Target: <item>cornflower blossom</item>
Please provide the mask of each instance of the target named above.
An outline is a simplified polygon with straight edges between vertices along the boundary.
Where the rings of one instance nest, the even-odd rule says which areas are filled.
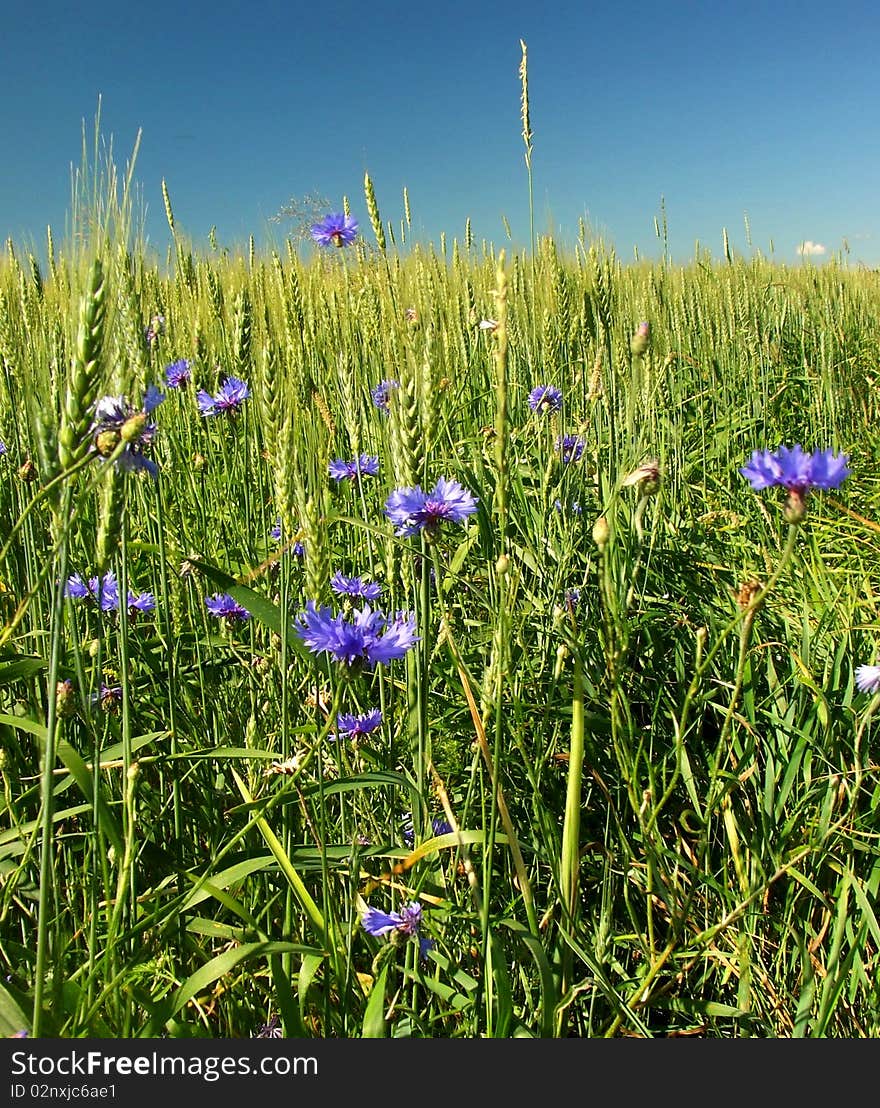
[[[340,595],[345,595],[371,601],[378,599],[382,594],[382,587],[376,583],[365,582],[359,577],[347,578],[338,570],[331,579],[330,584],[333,591]]]
[[[179,389],[184,387],[190,383],[191,379],[191,363],[186,359],[180,359],[168,365],[165,369],[166,384],[170,388]]]
[[[812,453],[804,452],[799,444],[791,448],[780,446],[776,452],[753,450],[750,461],[738,471],[747,478],[753,490],[757,491],[774,486],[781,486],[804,497],[810,489],[836,489],[852,471],[847,467],[848,455],[835,455],[831,449]]]
[[[275,524],[270,531],[270,536],[274,542],[280,542],[282,538],[282,533],[281,520],[279,516]],[[304,544],[300,541],[295,541],[290,549],[293,556],[300,559],[304,558],[305,552]]]
[[[349,480],[353,482],[361,475],[377,476],[379,468],[379,461],[378,457],[362,454],[348,463],[339,458],[329,463],[329,475],[338,482]]]
[[[532,389],[527,400],[531,411],[546,414],[559,411],[562,407],[562,391],[551,385],[539,385]]]
[[[206,390],[199,390],[196,394],[196,399],[201,415],[205,417],[223,414],[232,416],[239,412],[244,401],[251,396],[248,384],[240,378],[233,376],[228,376],[213,397]]]
[[[158,466],[147,454],[152,446],[158,425],[150,418],[155,409],[165,400],[165,395],[153,384],[146,389],[141,409],[135,409],[124,396],[106,396],[97,401],[94,411],[94,418],[90,432],[95,450],[104,458],[110,458],[122,443],[124,447],[116,460],[118,470],[129,472],[145,471],[155,478],[158,473]]]
[[[351,245],[357,236],[358,228],[358,223],[355,218],[342,212],[336,212],[329,214],[312,226],[310,230],[312,239],[320,246],[333,246],[338,248]]]
[[[409,537],[423,529],[427,537],[432,537],[443,521],[460,523],[477,511],[478,499],[456,481],[440,477],[431,493],[425,493],[419,486],[396,489],[387,498],[384,511],[387,517],[397,529],[396,534],[401,537]]]
[[[116,712],[123,696],[121,685],[108,686],[102,681],[100,685],[100,691],[91,694],[91,703],[96,706],[100,706],[103,711],[110,712]]]
[[[801,523],[806,511],[806,499],[811,489],[836,489],[851,472],[847,465],[848,456],[844,454],[835,455],[831,449],[808,453],[797,443],[792,449],[782,445],[775,452],[754,450],[748,462],[739,471],[749,482],[753,490],[757,491],[779,485],[789,491],[784,516],[791,525]]]
[[[8,453],[8,450],[4,442],[0,439],[0,457]]]
[[[129,612],[134,613],[146,614],[155,610],[156,606],[154,595],[150,592],[143,592],[137,595],[130,591],[128,593],[127,605]]]
[[[432,836],[439,836],[451,833],[453,829],[452,825],[446,820],[440,817],[433,817],[431,821]],[[413,814],[408,814],[404,819],[403,837],[404,841],[408,846],[414,845]]]
[[[560,453],[562,462],[566,464],[571,462],[580,460],[585,446],[584,440],[580,436],[574,435],[558,436],[555,442],[555,450]]]
[[[374,936],[384,936],[396,931],[402,933],[408,937],[417,935],[422,921],[422,908],[420,902],[412,901],[403,905],[400,912],[385,913],[378,909],[367,906],[361,914],[361,924],[368,933]]]
[[[399,388],[400,386],[398,381],[391,379],[387,379],[382,381],[371,390],[371,397],[375,406],[381,411],[388,415],[390,409],[390,402],[391,390]]]
[[[273,1015],[269,1021],[260,1027],[255,1037],[265,1039],[277,1039],[283,1037],[283,1028],[281,1027],[280,1020],[278,1015]]]
[[[583,511],[581,504],[577,501],[572,501],[570,504],[568,509],[575,515],[582,515]],[[562,513],[567,510],[559,498],[554,500],[554,507],[557,512]]]
[[[100,579],[96,576],[89,578],[86,583],[78,573],[69,576],[65,586],[65,596],[72,599],[95,601],[103,612],[117,610],[119,606],[119,598],[118,585],[114,573],[110,570]]]
[[[329,607],[318,608],[314,601],[308,601],[306,609],[297,615],[295,631],[312,653],[327,653],[336,661],[355,671],[381,663],[386,664],[403,657],[418,641],[414,613],[400,612],[392,619],[367,605],[362,610],[353,612],[348,620],[342,613],[334,615]]]
[[[354,740],[377,729],[382,723],[382,713],[380,709],[375,709],[359,716],[351,714],[339,714],[337,718],[337,737],[345,736]]]
[[[244,621],[250,618],[251,613],[228,594],[216,594],[205,599],[206,608],[211,615],[223,619],[229,624],[239,621]]]
[[[874,665],[863,665],[858,667],[855,674],[857,687],[861,692],[870,693],[875,693],[880,691],[880,666]]]

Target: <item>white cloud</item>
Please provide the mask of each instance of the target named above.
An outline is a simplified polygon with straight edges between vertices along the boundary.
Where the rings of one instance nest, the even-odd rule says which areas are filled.
[[[801,242],[797,247],[796,252],[800,255],[805,256],[818,255],[826,254],[826,247],[820,243],[815,243],[809,240]]]

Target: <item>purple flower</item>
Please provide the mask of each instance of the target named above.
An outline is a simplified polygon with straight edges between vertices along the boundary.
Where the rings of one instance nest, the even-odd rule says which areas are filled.
[[[127,605],[129,612],[144,614],[154,611],[156,606],[154,595],[150,592],[143,592],[137,595],[129,590]]]
[[[234,415],[238,413],[244,401],[251,396],[248,384],[235,376],[228,376],[213,397],[204,390],[199,390],[196,394],[197,403],[202,416],[213,416],[219,414]]]
[[[280,542],[282,534],[281,519],[282,518],[278,517],[275,524],[270,531],[270,536],[273,541]]]
[[[283,1032],[278,1015],[273,1015],[269,1021],[260,1028],[255,1037],[258,1038],[264,1038],[275,1039],[283,1037]]]
[[[179,389],[188,385],[191,380],[191,362],[185,359],[181,359],[168,365],[165,369],[166,382],[169,388]]]
[[[249,619],[251,613],[228,594],[216,594],[211,597],[205,599],[205,605],[211,615],[226,620],[229,624],[239,620],[243,621]]]
[[[362,454],[357,458],[349,462],[338,459],[329,463],[329,474],[338,482],[345,480],[355,481],[360,474],[374,476],[378,475],[379,463],[378,457]]]
[[[358,228],[357,220],[343,212],[329,214],[311,227],[311,236],[318,245],[341,247],[351,245],[357,236]]]
[[[88,586],[91,594],[97,601],[102,612],[119,610],[119,598],[118,583],[114,573],[110,570],[101,580],[96,576],[89,579]]]
[[[374,936],[382,936],[397,932],[409,937],[418,935],[422,919],[422,909],[420,903],[412,901],[402,906],[400,912],[386,913],[368,906],[361,914],[361,924],[368,933]]]
[[[122,689],[121,685],[108,686],[102,681],[100,685],[100,691],[91,694],[91,704],[98,705],[106,712],[115,712],[122,700]]]
[[[861,692],[874,693],[880,691],[880,666],[874,665],[862,665],[857,668],[856,673],[856,683],[858,688]]]
[[[558,436],[555,442],[555,450],[560,453],[562,461],[567,464],[573,461],[577,461],[581,458],[585,445],[584,441],[580,436],[574,435]]]
[[[0,456],[5,455],[8,451],[6,446],[4,442],[0,439]]]
[[[753,490],[757,491],[777,485],[803,497],[811,488],[826,489],[836,489],[852,471],[847,467],[848,455],[835,455],[831,449],[812,453],[804,452],[799,444],[791,448],[780,446],[776,452],[753,450],[750,461],[738,471],[747,478]]]
[[[433,817],[431,823],[433,837],[451,833],[453,829],[452,825],[447,821],[439,817]],[[408,846],[412,846],[414,841],[413,818],[411,813],[404,817],[403,839]]]
[[[110,457],[116,452],[121,443],[125,445],[116,459],[117,469],[128,472],[146,471],[153,477],[157,477],[158,467],[148,455],[153,443],[158,425],[150,418],[155,409],[164,401],[165,395],[153,384],[146,389],[141,409],[135,409],[124,396],[105,396],[96,402],[91,432],[94,448],[102,457]]]
[[[443,521],[460,523],[477,511],[477,498],[455,481],[440,477],[431,493],[424,493],[420,486],[396,489],[386,499],[385,514],[397,529],[396,535],[409,538],[423,528],[427,535],[433,535]]]
[[[540,385],[532,389],[528,398],[529,406],[533,412],[549,413],[559,411],[562,406],[562,394],[559,389],[551,385]]]
[[[386,414],[390,411],[390,398],[391,390],[399,388],[399,382],[392,379],[387,379],[382,381],[371,390],[371,397],[375,406]]]
[[[382,712],[378,708],[358,717],[352,714],[340,714],[337,718],[337,733],[340,737],[344,735],[354,739],[367,734],[378,728],[382,722]]]
[[[338,594],[361,598],[370,601],[378,599],[383,591],[379,584],[363,582],[361,577],[347,578],[338,571],[331,577],[330,586]]]
[[[346,664],[350,668],[369,667],[379,663],[386,664],[405,655],[418,641],[414,613],[399,612],[393,620],[366,605],[361,611],[354,611],[348,620],[343,614],[334,615],[328,607],[318,608],[314,601],[309,601],[305,610],[297,616],[296,632],[312,653],[328,653],[335,661]]]
[[[85,599],[90,597],[90,589],[78,574],[74,574],[68,577],[65,588],[65,596],[72,599]]]

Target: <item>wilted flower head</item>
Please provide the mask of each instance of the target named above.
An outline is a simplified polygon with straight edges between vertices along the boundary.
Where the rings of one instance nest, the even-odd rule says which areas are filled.
[[[386,414],[390,411],[390,396],[391,390],[400,387],[398,381],[391,379],[387,379],[382,381],[371,390],[371,395],[374,405]]]
[[[352,244],[357,236],[358,228],[357,220],[343,212],[330,213],[311,227],[311,236],[316,243],[321,246],[334,246],[338,248]]]
[[[408,537],[423,529],[427,536],[433,536],[443,521],[460,523],[477,511],[477,499],[455,480],[440,478],[431,493],[425,493],[419,486],[396,489],[387,498],[384,511],[387,517],[395,526],[397,536]]]
[[[580,436],[574,435],[558,436],[554,444],[557,452],[560,453],[561,459],[566,464],[580,459],[583,453],[585,445],[584,441]]]
[[[197,403],[202,416],[213,416],[219,414],[234,415],[238,413],[244,401],[251,396],[248,384],[236,376],[228,376],[213,397],[204,390],[199,390],[196,395]]]
[[[875,693],[880,691],[880,666],[874,665],[860,665],[856,671],[856,683],[859,690],[866,693]]]
[[[173,388],[177,389],[185,387],[191,381],[191,363],[186,359],[180,359],[166,366],[165,371],[166,382],[169,388]]]
[[[559,411],[562,406],[562,393],[557,387],[550,385],[539,385],[532,389],[528,398],[529,406],[533,412],[540,412],[544,414]]]
[[[643,355],[647,350],[650,344],[650,326],[647,320],[639,323],[638,327],[630,342],[631,351],[634,355],[639,356]]]
[[[337,734],[354,739],[370,733],[378,728],[382,722],[382,712],[378,708],[365,714],[357,716],[350,714],[340,714],[337,718]]]
[[[377,476],[379,468],[379,458],[362,453],[356,458],[348,462],[339,459],[329,462],[329,474],[338,482],[345,480],[355,481],[359,475]]]
[[[360,598],[371,601],[379,598],[383,591],[381,586],[375,583],[364,582],[360,577],[347,578],[341,572],[337,571],[330,580],[331,587],[337,594]]]
[[[498,328],[499,324],[497,320],[490,318],[481,320],[478,326],[480,330],[493,332]]]
[[[402,657],[419,641],[416,630],[414,613],[400,612],[392,619],[366,605],[363,610],[353,612],[348,619],[342,613],[334,615],[328,607],[318,608],[314,601],[309,601],[305,610],[296,617],[296,633],[312,653],[326,653],[352,670],[389,662]]]
[[[642,464],[626,476],[621,483],[623,487],[638,486],[639,491],[642,496],[649,496],[656,492],[659,486],[660,478],[660,472],[659,463],[653,459]]]
[[[153,315],[148,325],[144,330],[144,337],[148,345],[153,345],[165,331],[165,317],[158,313]]]
[[[251,613],[241,605],[229,594],[216,594],[205,599],[206,607],[211,615],[223,619],[228,623],[250,619]]]
[[[153,443],[158,425],[150,418],[153,412],[165,399],[165,395],[154,384],[147,387],[141,409],[134,408],[124,396],[105,396],[96,402],[91,432],[94,448],[102,457],[109,458],[124,444],[116,460],[117,469],[132,472],[144,470],[154,477],[158,474],[158,466],[148,455]]]
[[[69,678],[56,683],[56,709],[59,715],[63,717],[69,717],[76,711],[75,694],[73,684]]]

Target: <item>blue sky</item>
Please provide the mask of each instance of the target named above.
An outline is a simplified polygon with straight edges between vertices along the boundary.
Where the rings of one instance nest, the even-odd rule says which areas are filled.
[[[671,256],[681,262],[693,257],[696,243],[719,257],[726,226],[733,249],[797,263],[799,243],[813,244],[810,260],[820,264],[849,246],[848,264],[880,265],[880,154],[876,49],[880,34],[880,5],[860,2],[725,2],[537,3],[301,2],[112,4],[46,1],[5,11],[1,54],[5,88],[0,114],[6,156],[0,178],[0,234],[22,246],[43,244],[47,223],[62,241],[70,205],[70,168],[81,163],[83,122],[92,136],[99,95],[102,133],[122,167],[143,130],[135,169],[150,243],[163,253],[168,239],[159,184],[166,178],[179,228],[205,249],[210,227],[230,247],[284,233],[268,220],[289,198],[318,191],[339,208],[343,194],[370,235],[362,189],[365,170],[373,178],[382,217],[400,226],[403,187],[409,192],[415,239],[462,238],[468,216],[476,238],[504,244],[506,216],[518,245],[528,241],[528,196],[520,118],[520,38],[528,45],[536,229],[569,244],[581,218],[625,259],[660,255],[653,222],[665,202]]]

